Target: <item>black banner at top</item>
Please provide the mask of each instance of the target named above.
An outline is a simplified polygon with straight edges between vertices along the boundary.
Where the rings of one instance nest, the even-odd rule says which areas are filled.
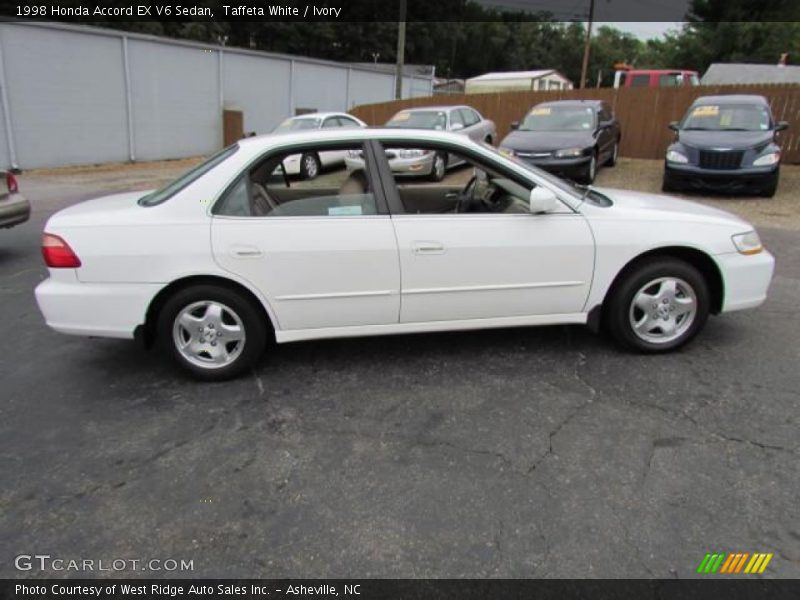
[[[404,20],[410,22],[568,21],[587,21],[590,17],[597,22],[675,22],[699,19],[706,21],[800,21],[800,3],[793,0],[729,0],[725,2],[702,0],[376,0],[123,0],[0,0],[0,16],[33,20],[53,20],[77,23],[104,21],[230,21],[316,22],[359,22]]]

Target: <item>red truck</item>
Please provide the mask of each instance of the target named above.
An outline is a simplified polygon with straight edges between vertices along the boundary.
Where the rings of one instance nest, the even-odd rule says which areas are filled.
[[[681,69],[636,69],[629,67],[616,65],[613,88],[630,87],[670,87],[693,86],[699,85],[699,77],[697,71]]]

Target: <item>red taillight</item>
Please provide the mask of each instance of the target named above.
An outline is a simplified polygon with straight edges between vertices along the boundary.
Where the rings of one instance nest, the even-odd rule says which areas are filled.
[[[42,239],[42,255],[47,266],[51,268],[76,268],[81,266],[81,261],[68,244],[60,237],[54,234],[44,233]]]
[[[18,184],[16,178],[12,173],[8,172],[6,175],[6,182],[9,193],[18,193]]]

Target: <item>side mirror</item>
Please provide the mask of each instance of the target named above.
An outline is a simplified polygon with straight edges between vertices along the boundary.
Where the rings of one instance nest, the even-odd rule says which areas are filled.
[[[676,132],[679,131],[679,123],[676,121],[674,121],[669,123],[668,128],[671,130]]]
[[[787,130],[789,127],[789,123],[785,121],[778,121],[775,127],[775,131],[777,132]]]
[[[530,211],[533,214],[537,214],[546,213],[557,208],[559,202],[555,193],[545,187],[537,186],[530,191],[529,201]]]
[[[513,121],[510,126],[512,130],[516,130],[519,129],[520,123],[519,121]]]
[[[455,123],[451,125],[451,131],[457,131],[461,130],[465,127],[463,123]]]

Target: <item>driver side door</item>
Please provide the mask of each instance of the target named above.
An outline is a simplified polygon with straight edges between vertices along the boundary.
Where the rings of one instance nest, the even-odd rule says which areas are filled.
[[[459,153],[465,165],[449,172],[442,184],[438,201],[429,187],[414,200],[415,213],[408,209],[409,200],[414,197],[413,183],[404,182],[403,201],[395,186],[386,195],[393,194],[394,207],[392,220],[399,248],[401,279],[401,299],[400,322],[407,323],[442,321],[470,321],[484,319],[506,319],[514,325],[514,318],[548,317],[558,315],[571,315],[579,322],[589,292],[594,262],[594,240],[588,224],[582,215],[563,205],[563,209],[547,214],[532,214],[518,209],[527,204],[527,198],[512,198],[516,212],[442,212],[437,209],[444,203],[444,196],[456,187],[465,188],[476,168],[491,172],[502,168],[491,163],[488,158]],[[435,150],[452,152],[452,149],[429,144]]]

